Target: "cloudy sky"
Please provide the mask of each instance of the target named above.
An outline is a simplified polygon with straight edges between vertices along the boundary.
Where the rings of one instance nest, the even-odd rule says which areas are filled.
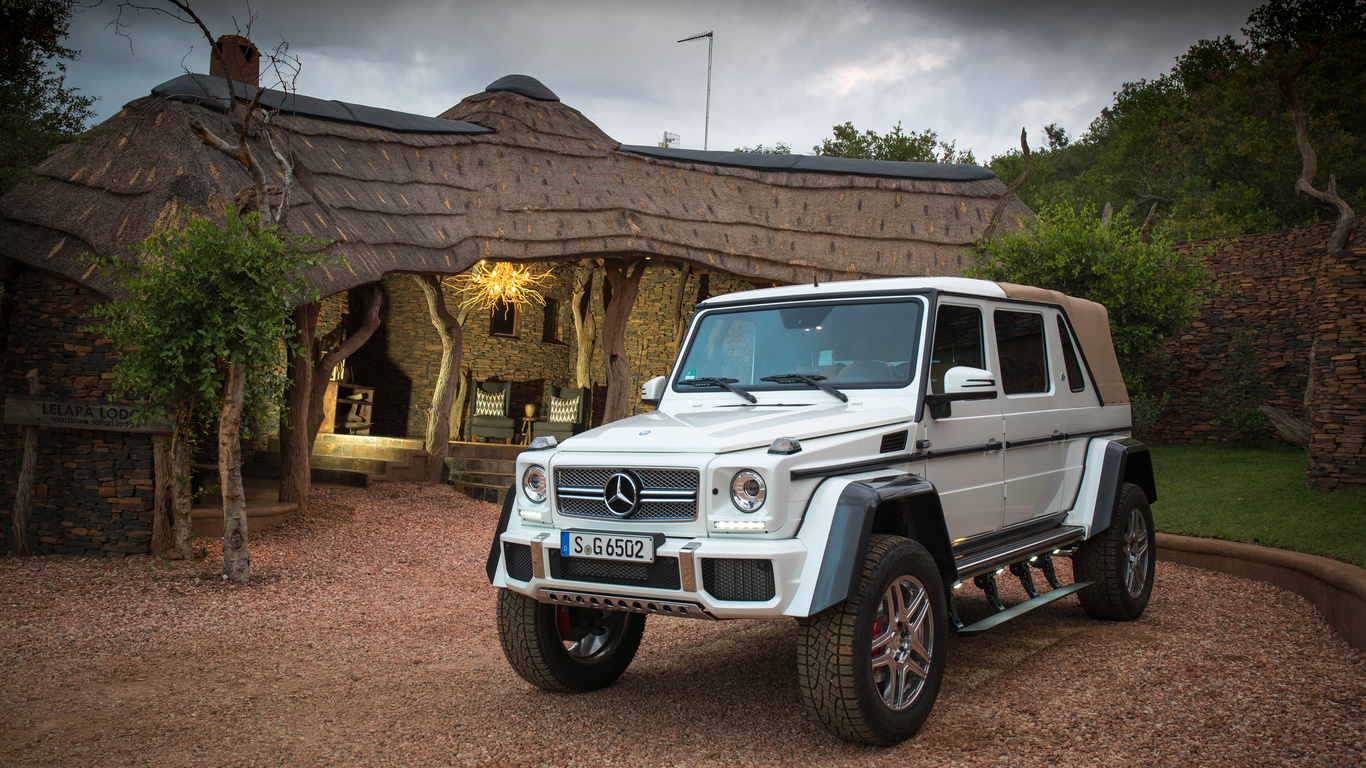
[[[705,31],[715,32],[708,148],[722,149],[783,142],[804,153],[844,121],[883,132],[900,120],[907,129],[932,129],[985,160],[1017,145],[1019,128],[1028,127],[1033,147],[1042,143],[1042,126],[1057,121],[1074,136],[1082,132],[1123,82],[1158,76],[1196,40],[1239,33],[1257,0],[808,0],[500,0],[255,0],[251,36],[264,51],[285,40],[303,65],[296,87],[303,94],[435,116],[505,74],[531,74],[623,144],[655,144],[665,130],[681,135],[683,148],[703,147],[707,42],[674,42]],[[96,106],[100,120],[184,69],[207,72],[208,49],[196,29],[160,15],[123,11],[126,38],[109,28],[118,8],[107,0],[74,16],[69,43],[84,55],[69,67],[69,82],[101,100]],[[206,0],[193,3],[215,34],[231,33],[247,23],[246,1]]]

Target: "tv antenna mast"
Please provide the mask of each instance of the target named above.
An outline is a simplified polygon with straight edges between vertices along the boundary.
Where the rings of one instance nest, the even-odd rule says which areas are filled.
[[[667,148],[671,147],[675,144],[679,143],[680,139],[680,135],[664,131],[663,138],[658,144],[659,147]]]
[[[704,33],[682,39],[676,42],[682,43],[697,40],[704,38],[708,39],[708,59],[707,76],[706,109],[704,125],[704,150],[708,149],[709,117],[710,83],[711,78],[713,45],[714,39],[712,30]]]

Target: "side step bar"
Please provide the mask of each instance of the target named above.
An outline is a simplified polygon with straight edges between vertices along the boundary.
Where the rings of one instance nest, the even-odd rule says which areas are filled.
[[[1078,526],[1060,526],[1007,542],[986,550],[955,557],[959,581],[966,581],[976,576],[991,572],[1035,555],[1048,553],[1082,538],[1086,529]]]
[[[1002,623],[1048,603],[1072,594],[1094,583],[1087,581],[1064,586],[1039,595],[1031,599],[996,613],[971,625],[957,629],[957,636],[971,636],[979,634]]]

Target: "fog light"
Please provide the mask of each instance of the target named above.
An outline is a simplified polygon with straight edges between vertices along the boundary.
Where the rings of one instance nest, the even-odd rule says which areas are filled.
[[[717,530],[751,531],[758,530],[763,530],[765,526],[764,521],[752,520],[718,520],[713,522],[713,527]]]

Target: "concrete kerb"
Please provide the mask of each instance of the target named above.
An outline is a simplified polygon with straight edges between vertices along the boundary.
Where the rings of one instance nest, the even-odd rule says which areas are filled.
[[[1332,559],[1250,544],[1213,539],[1181,536],[1158,532],[1157,537],[1158,559],[1266,582],[1292,591],[1308,599],[1347,643],[1358,650],[1366,651],[1366,569]]]

